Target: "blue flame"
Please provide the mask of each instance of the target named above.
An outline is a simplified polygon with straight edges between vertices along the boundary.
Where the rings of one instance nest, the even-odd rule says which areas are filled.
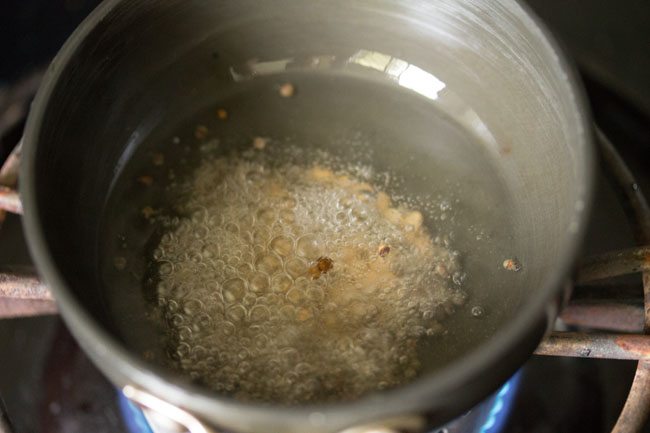
[[[483,417],[484,421],[476,431],[479,433],[498,433],[502,431],[508,418],[512,405],[520,380],[521,372],[517,372],[513,377],[500,388],[498,392],[477,407],[480,413],[483,411],[482,406],[486,406]],[[141,409],[131,402],[120,392],[118,392],[118,398],[121,411],[128,431],[132,433],[153,433],[153,432]]]
[[[496,433],[501,431],[504,427],[512,406],[512,400],[514,399],[520,378],[521,372],[518,372],[495,394],[493,402],[489,410],[485,421],[480,427],[478,431],[480,433]]]
[[[127,428],[127,431],[133,433],[153,433],[153,432],[141,409],[124,396],[123,393],[118,391],[118,398],[120,409],[122,413],[122,417]]]

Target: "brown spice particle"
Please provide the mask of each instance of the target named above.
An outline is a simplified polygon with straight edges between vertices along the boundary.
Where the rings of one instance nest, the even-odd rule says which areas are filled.
[[[195,130],[194,133],[195,138],[199,140],[203,140],[203,139],[207,138],[208,133],[209,131],[207,127],[203,125],[198,125]]]
[[[268,138],[260,137],[255,137],[253,140],[253,147],[257,150],[264,150],[266,147],[268,143]]]
[[[449,273],[447,268],[445,265],[440,263],[435,266],[435,273],[441,277],[445,278],[449,277]]]
[[[381,245],[378,250],[378,255],[383,258],[384,257],[385,257],[389,254],[391,250],[390,246],[386,245]]]
[[[292,97],[295,93],[295,87],[290,83],[285,83],[280,86],[279,91],[280,96],[287,98]]]
[[[144,217],[144,218],[148,219],[156,213],[154,209],[148,205],[141,210],[141,212]]]
[[[138,182],[143,185],[148,186],[152,185],[154,180],[152,176],[146,175],[142,175],[144,176],[139,176],[137,179]]]
[[[314,265],[308,269],[308,274],[314,279],[318,279],[322,274],[326,273],[333,268],[333,262],[331,258],[325,257],[319,257]]]
[[[506,259],[502,264],[503,268],[507,270],[517,272],[521,270],[522,269],[522,265],[517,258],[513,258],[509,259]]]
[[[216,113],[218,118],[219,119],[223,121],[227,120],[229,116],[228,111],[223,108],[219,108]]]
[[[296,316],[299,321],[303,322],[309,320],[312,316],[312,312],[307,308],[301,308],[297,310]]]
[[[119,256],[114,258],[113,263],[115,268],[120,271],[125,269],[127,262],[125,258],[123,257],[119,257]]]

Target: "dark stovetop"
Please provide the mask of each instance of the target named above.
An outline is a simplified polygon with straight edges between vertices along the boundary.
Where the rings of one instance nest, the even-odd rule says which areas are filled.
[[[578,65],[583,76],[595,120],[610,137],[637,177],[643,190],[650,192],[650,80],[649,30],[650,4],[645,0],[630,0],[622,4],[603,1],[582,2],[575,0],[529,0],[528,2],[563,43]],[[44,432],[125,432],[116,402],[116,391],[97,371],[78,348],[58,318],[53,316],[0,321],[0,390],[17,433]],[[533,357],[524,367],[520,390],[507,429],[508,433],[594,433],[610,431],[621,409],[634,374],[635,362],[542,357]],[[0,6],[0,47],[3,57],[0,67],[0,117],[6,108],[6,88],[47,63],[77,24],[99,2],[95,0],[5,0]],[[600,176],[592,221],[584,249],[586,253],[596,253],[633,245],[631,234],[614,193],[604,177]],[[9,216],[0,233],[0,264],[29,264],[30,260],[23,241],[19,217]],[[0,134],[0,156],[1,160],[20,137],[22,122],[18,121],[14,127]]]

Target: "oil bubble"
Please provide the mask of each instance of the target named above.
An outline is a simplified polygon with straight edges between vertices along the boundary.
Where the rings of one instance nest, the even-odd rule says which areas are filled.
[[[480,318],[484,316],[485,312],[482,306],[473,306],[471,309],[471,313],[473,317],[478,318]]]

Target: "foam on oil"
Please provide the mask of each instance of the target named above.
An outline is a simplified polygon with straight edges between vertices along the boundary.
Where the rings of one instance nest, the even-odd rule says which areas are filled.
[[[255,159],[206,158],[187,187],[187,200],[183,205],[187,217],[164,234],[152,257],[159,266],[158,297],[171,338],[170,356],[182,370],[216,390],[230,392],[240,399],[289,403],[353,399],[371,390],[393,387],[414,377],[419,369],[417,339],[442,333],[443,327],[433,313],[442,305],[461,305],[466,297],[451,280],[459,270],[456,253],[432,242],[418,211],[397,206],[386,194],[346,172],[336,173],[322,166],[308,167],[290,164],[271,166]],[[319,258],[327,258],[334,266],[321,274],[313,271]]]

